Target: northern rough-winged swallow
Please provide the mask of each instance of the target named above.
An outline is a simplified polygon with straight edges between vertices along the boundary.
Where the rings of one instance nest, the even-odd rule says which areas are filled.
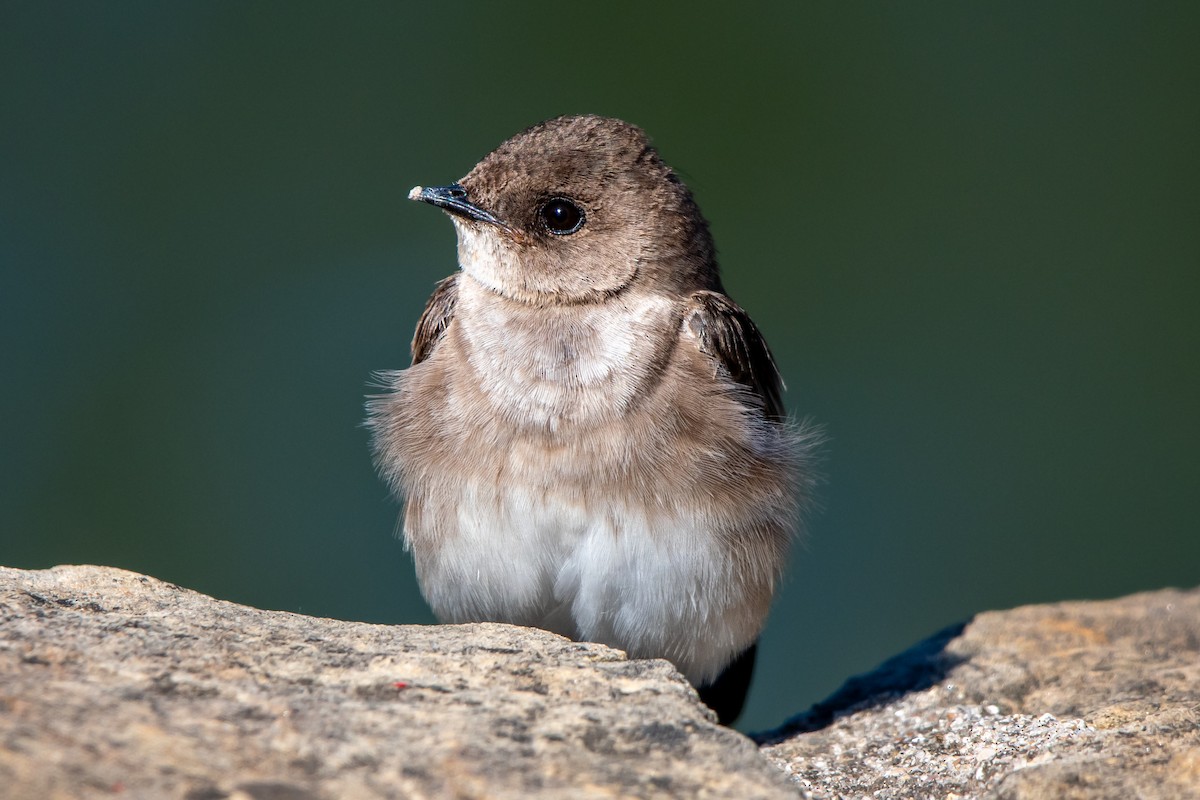
[[[417,326],[409,369],[384,375],[390,392],[369,402],[369,421],[378,469],[406,504],[402,529],[425,597],[441,621],[496,621],[532,626],[620,648],[635,658],[666,658],[678,667],[725,724],[742,710],[760,635],[811,475],[806,467],[812,439],[786,420],[779,375],[766,342],[750,319],[723,291],[708,227],[688,189],[660,158],[641,129],[616,119],[569,115],[536,125],[499,146],[457,184],[413,189],[409,196],[445,209],[456,226],[460,272],[439,282]]]

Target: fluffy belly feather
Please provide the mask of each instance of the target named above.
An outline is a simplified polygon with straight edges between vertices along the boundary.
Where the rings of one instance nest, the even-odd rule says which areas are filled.
[[[669,659],[696,685],[708,682],[759,635],[785,555],[795,505],[786,432],[746,405],[739,389],[714,375],[712,364],[697,350],[677,347],[679,316],[668,301],[653,296],[632,307],[614,305],[558,311],[496,305],[466,279],[459,298],[460,314],[431,358],[397,375],[396,392],[381,409],[376,425],[386,470],[406,497],[405,537],[413,553],[423,593],[440,620],[454,622],[497,621],[545,628],[573,638],[610,644],[636,657]]]
[[[444,541],[431,558],[418,559],[419,578],[427,599],[439,618],[455,622],[490,620],[540,627],[574,638],[613,645],[636,657],[662,657],[673,661],[692,682],[702,683],[715,677],[731,658],[755,640],[765,610],[750,607],[754,593],[741,591],[729,556],[710,522],[693,514],[650,516],[616,501],[588,508],[561,496],[527,493],[514,488],[482,489],[477,485],[464,488],[457,505],[457,535]]]

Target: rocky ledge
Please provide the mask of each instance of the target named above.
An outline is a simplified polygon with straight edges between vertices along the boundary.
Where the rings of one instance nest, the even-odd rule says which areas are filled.
[[[1163,591],[1104,602],[1055,604],[985,614],[919,644],[757,741],[716,725],[677,671],[663,661],[628,661],[620,651],[507,625],[379,626],[246,608],[122,570],[80,566],[38,571],[0,569],[0,795],[6,798],[181,798],[188,800],[310,800],[321,798],[565,797],[838,798],[1165,798],[1200,797],[1200,592]]]

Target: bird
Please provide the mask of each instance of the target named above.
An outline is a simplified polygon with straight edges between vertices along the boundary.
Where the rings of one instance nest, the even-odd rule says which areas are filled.
[[[757,645],[813,481],[811,462],[818,434],[789,418],[782,401],[783,383],[769,347],[750,317],[723,289],[710,230],[689,189],[660,156],[643,130],[619,119],[572,114],[538,123],[502,143],[455,184],[413,188],[408,197],[448,213],[457,233],[457,271],[437,284],[417,324],[408,369],[376,373],[384,393],[369,397],[367,419],[377,471],[403,503],[402,536],[411,553],[423,596],[442,623],[501,622],[538,628],[622,649],[632,658],[662,658],[674,664],[725,726],[741,714],[753,670]]]

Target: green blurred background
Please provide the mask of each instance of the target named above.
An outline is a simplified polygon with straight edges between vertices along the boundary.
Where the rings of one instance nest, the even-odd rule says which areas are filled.
[[[6,1],[0,7],[0,562],[25,568],[84,562],[126,567],[246,604],[350,619],[429,623],[407,556],[392,535],[398,509],[372,471],[361,418],[371,370],[406,366],[409,335],[433,283],[455,269],[453,228],[437,211],[404,201],[409,186],[450,182],[511,133],[557,113],[597,112],[642,124],[693,189],[713,228],[729,290],[765,330],[787,378],[791,412],[820,421],[829,435],[821,498],[763,641],[758,678],[742,728],[767,728],[928,633],[983,609],[1200,583],[1197,505],[1200,398],[1200,5],[1193,3],[778,3],[735,14],[702,14],[694,4],[57,3]]]

